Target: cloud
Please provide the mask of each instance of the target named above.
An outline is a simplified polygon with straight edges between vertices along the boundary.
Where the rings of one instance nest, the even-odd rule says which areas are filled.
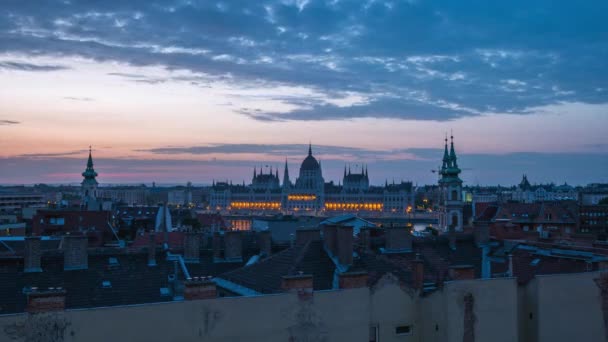
[[[60,65],[42,65],[12,61],[0,61],[0,69],[11,70],[24,71],[43,72],[65,70],[70,68]]]
[[[608,26],[601,14],[608,12],[608,2],[599,0],[577,4],[544,0],[531,3],[524,0],[455,5],[449,2],[431,1],[294,1],[272,0],[226,2],[156,1],[115,1],[85,3],[52,1],[34,5],[23,2],[9,2],[0,11],[0,53],[42,56],[79,56],[99,61],[114,61],[140,66],[162,66],[170,70],[188,70],[213,77],[198,81],[148,75],[118,75],[137,83],[156,85],[172,82],[191,82],[207,87],[222,77],[229,77],[235,88],[251,83],[303,87],[323,96],[311,98],[304,94],[291,101],[298,107],[276,112],[257,108],[234,108],[240,113],[261,121],[343,119],[361,117],[443,120],[494,113],[529,113],[531,108],[563,102],[608,103],[608,86],[608,41],[605,36]],[[327,104],[326,98],[341,92],[355,92],[368,99],[363,103],[343,107]],[[60,70],[58,65],[11,64],[5,61],[0,67],[32,71]],[[427,100],[421,101],[414,91],[425,94]]]
[[[25,158],[44,159],[69,156],[82,155],[88,152],[88,150],[82,149],[84,150],[68,151],[64,152],[48,153],[41,153],[25,154],[19,155],[15,158]]]
[[[0,125],[14,125],[19,124],[22,122],[11,120],[0,120]]]
[[[89,97],[78,97],[68,96],[63,98],[67,100],[78,101],[89,102],[94,101],[94,99]]]

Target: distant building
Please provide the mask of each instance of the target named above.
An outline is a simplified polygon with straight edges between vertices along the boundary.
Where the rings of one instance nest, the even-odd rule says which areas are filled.
[[[167,205],[173,205],[180,206],[189,205],[193,203],[193,197],[192,188],[189,182],[186,188],[171,190],[168,193],[168,198]]]
[[[43,194],[23,193],[0,193],[0,211],[12,211],[16,209],[31,208],[42,208],[47,206],[47,202]]]
[[[121,203],[129,205],[145,205],[147,202],[148,193],[149,193],[148,189],[142,186],[122,186],[120,187],[101,187],[97,189],[98,196],[101,198],[108,199],[115,203]]]
[[[261,169],[254,168],[252,181],[250,185],[241,184],[235,185],[230,182],[214,182],[209,194],[209,209],[215,211],[225,211],[251,213],[256,212],[277,212],[301,214],[358,213],[368,215],[406,215],[412,212],[414,204],[414,190],[411,182],[391,183],[386,182],[383,187],[375,186],[370,186],[368,170],[363,168],[357,173],[345,168],[341,186],[336,184],[324,181],[321,165],[313,155],[312,146],[309,146],[308,154],[301,164],[298,176],[293,184],[290,179],[288,165],[286,160],[281,186],[278,170],[271,170],[267,174]]]
[[[522,180],[516,189],[511,194],[511,200],[526,203],[540,202],[544,201],[573,200],[577,200],[578,196],[575,188],[565,183],[563,185],[557,186],[553,184],[538,184],[532,185],[528,180],[527,175],[523,175]]]
[[[578,229],[580,233],[593,235],[598,239],[603,241],[608,240],[608,201],[608,189],[601,190],[599,189],[588,189],[587,191],[580,194],[579,201],[579,216]]]

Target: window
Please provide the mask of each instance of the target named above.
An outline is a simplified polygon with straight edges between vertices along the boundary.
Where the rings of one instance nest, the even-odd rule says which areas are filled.
[[[402,326],[397,326],[395,329],[395,334],[398,335],[408,335],[412,334],[412,326],[408,325],[404,325]]]
[[[370,326],[369,333],[369,341],[371,342],[375,342],[379,341],[378,330],[378,326],[376,325],[372,326]]]
[[[102,282],[102,288],[107,288],[105,289],[112,288],[111,282],[106,280],[105,280],[103,281]]]

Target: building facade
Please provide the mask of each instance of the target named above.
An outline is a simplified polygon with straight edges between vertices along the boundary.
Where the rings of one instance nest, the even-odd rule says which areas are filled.
[[[240,184],[235,186],[230,182],[214,182],[209,195],[209,210],[252,213],[253,212],[279,212],[293,214],[323,215],[333,213],[358,213],[366,215],[407,215],[411,213],[414,203],[414,189],[411,182],[391,183],[386,182],[384,186],[370,186],[368,169],[362,167],[359,173],[345,168],[341,186],[330,182],[325,182],[320,162],[314,157],[311,145],[308,152],[300,167],[298,176],[293,184],[290,179],[288,165],[286,160],[283,176],[283,184],[280,183],[278,170],[265,173],[263,169],[254,169],[251,185]]]

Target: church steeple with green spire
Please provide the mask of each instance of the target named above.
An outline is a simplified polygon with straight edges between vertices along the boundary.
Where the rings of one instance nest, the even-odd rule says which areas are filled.
[[[461,170],[458,166],[457,157],[454,145],[454,136],[451,135],[450,149],[448,153],[448,140],[446,135],[444,148],[443,163],[440,172],[441,177],[439,183],[442,190],[442,197],[440,215],[440,226],[446,231],[450,230],[461,231],[463,224],[463,212],[462,185],[463,181],[459,177]]]
[[[89,153],[86,170],[81,174],[84,178],[81,184],[82,200],[82,205],[90,210],[97,206],[97,189],[98,183],[96,179],[98,173],[94,169],[92,154],[92,149],[90,145],[89,149]]]
[[[84,178],[83,183],[83,185],[85,181],[93,182],[97,185],[96,176],[98,175],[96,171],[94,170],[94,166],[92,156],[92,149],[90,145],[89,150],[89,154],[88,159],[87,166],[85,170],[82,174]]]

